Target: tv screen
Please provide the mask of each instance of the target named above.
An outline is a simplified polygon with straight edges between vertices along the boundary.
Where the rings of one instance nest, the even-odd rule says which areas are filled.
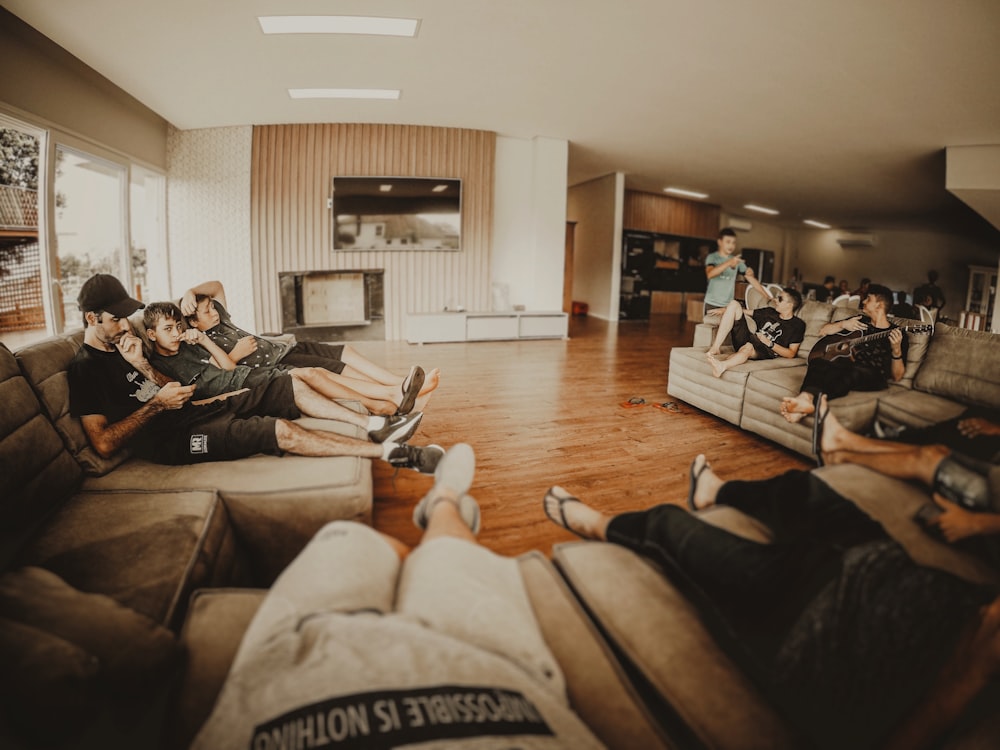
[[[333,177],[333,249],[344,251],[457,251],[461,249],[461,181],[457,179],[410,177]]]

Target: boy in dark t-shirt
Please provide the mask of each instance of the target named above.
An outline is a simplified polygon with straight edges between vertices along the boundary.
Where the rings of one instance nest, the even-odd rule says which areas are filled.
[[[751,312],[745,311],[737,300],[731,301],[722,316],[713,344],[705,353],[716,378],[722,377],[726,370],[752,359],[794,358],[804,338],[806,323],[795,315],[802,305],[802,295],[795,289],[785,287],[775,300],[776,306],[759,308]],[[717,358],[722,344],[730,334],[735,353],[726,359]]]

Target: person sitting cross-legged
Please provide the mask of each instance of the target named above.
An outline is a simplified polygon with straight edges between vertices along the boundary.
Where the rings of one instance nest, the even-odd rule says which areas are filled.
[[[478,506],[468,493],[474,477],[474,453],[469,445],[459,444],[449,450],[437,465],[433,487],[415,509],[415,522],[426,531],[415,549],[360,523],[340,521],[324,526],[273,584],[246,631],[213,710],[192,744],[193,750],[223,750],[274,746],[277,737],[289,748],[324,744],[378,748],[403,747],[554,750],[603,747],[568,705],[564,676],[543,638],[515,560],[494,553],[477,544]]]
[[[749,312],[744,309],[737,300],[731,300],[722,314],[713,344],[705,353],[716,379],[720,377],[729,369],[750,360],[795,357],[804,338],[806,323],[795,315],[802,306],[802,296],[796,289],[784,288],[775,299],[775,307],[765,306]],[[735,352],[727,358],[719,359],[720,348],[730,334]]]
[[[77,300],[86,326],[83,345],[67,367],[71,415],[79,418],[84,432],[97,453],[105,459],[127,446],[139,456],[158,463],[181,464],[236,459],[259,453],[380,458],[395,466],[431,473],[443,452],[439,446],[416,447],[399,441],[403,434],[412,434],[413,420],[405,425],[393,425],[381,444],[300,426],[293,421],[304,415],[370,425],[368,419],[314,392],[295,378],[274,378],[266,386],[218,396],[206,403],[191,403],[195,385],[178,382],[154,368],[144,354],[141,340],[132,333],[128,317],[144,304],[130,297],[118,279],[106,274],[97,274],[83,283]]]

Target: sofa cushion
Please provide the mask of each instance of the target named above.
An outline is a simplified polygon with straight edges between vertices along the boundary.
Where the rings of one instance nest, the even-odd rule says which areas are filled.
[[[805,368],[764,370],[754,372],[748,379],[740,426],[804,455],[811,455],[811,438],[813,417],[809,415],[796,424],[787,423],[779,412],[781,398],[798,395],[805,373]],[[841,398],[830,401],[830,408],[840,422],[849,429],[856,432],[867,432],[874,421],[879,400],[887,391],[864,392],[854,391]]]
[[[66,450],[64,444],[48,419],[28,382],[22,375],[14,356],[6,347],[0,344],[0,465],[0,567],[6,567],[18,548],[49,513],[76,490],[82,478],[82,470]]]
[[[182,679],[175,692],[164,729],[166,736],[165,750],[181,750],[188,747],[210,714],[247,628],[267,594],[265,589],[245,589],[217,588],[197,590],[192,596],[189,609],[180,636],[184,651],[184,666]]]
[[[965,406],[955,401],[916,390],[911,390],[891,385],[888,393],[879,399],[877,414],[879,421],[890,426],[921,428],[956,418],[966,410]]]
[[[803,367],[804,361],[798,358],[791,359],[781,358],[765,360],[752,360],[728,370],[721,378],[715,378],[705,356],[705,349],[674,347],[670,353],[668,373],[668,394],[707,412],[738,425],[741,418],[747,378],[753,373],[762,370]]]
[[[180,654],[177,642],[172,633],[144,615],[125,607],[106,596],[78,591],[51,572],[38,567],[26,567],[0,575],[0,616],[43,630],[81,648],[98,660],[103,685],[121,697],[131,697],[138,691],[159,684],[176,665]]]
[[[749,748],[774,749],[799,747],[787,726],[737,665],[721,650],[692,604],[649,562],[617,544],[579,542],[557,545],[552,558],[595,621],[652,692],[645,697],[652,702],[663,701],[656,715],[667,722],[666,731],[675,733],[672,739],[677,747],[713,747],[734,750]],[[680,719],[680,727],[668,718],[672,712]]]
[[[213,491],[168,492],[79,493],[68,500],[17,557],[18,564],[45,567],[80,591],[104,594],[170,628],[179,627],[190,592],[197,587],[216,584],[247,582],[246,564],[232,532],[226,510]]]
[[[2,723],[20,736],[42,746],[49,746],[77,735],[92,717],[98,704],[96,690],[99,665],[96,657],[68,641],[50,633],[15,620],[0,617],[0,696]]]
[[[92,448],[79,420],[70,415],[67,367],[82,345],[84,335],[82,330],[72,334],[55,336],[19,350],[15,355],[22,371],[37,395],[46,413],[58,432],[70,453],[78,462],[87,474],[102,475],[110,471],[129,457],[128,450],[123,450],[108,458],[103,458]]]
[[[992,408],[1000,408],[1000,388],[997,383],[1000,370],[1000,338],[993,334],[937,324],[926,356],[914,379],[914,387],[919,390],[957,400],[963,403],[980,405]]]
[[[186,466],[160,465],[133,457],[106,476],[86,478],[82,487],[84,493],[126,492],[134,487],[145,487],[152,491],[211,490],[217,492],[253,566],[253,580],[259,585],[268,586],[321,527],[332,520],[356,520],[370,524],[372,515],[373,485],[370,459],[354,457],[321,457],[257,455],[235,461],[205,463]],[[357,437],[363,435],[359,429],[341,422],[304,418],[297,421],[306,428],[328,430]]]

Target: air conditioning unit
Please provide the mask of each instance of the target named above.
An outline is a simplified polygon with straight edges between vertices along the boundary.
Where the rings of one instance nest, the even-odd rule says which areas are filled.
[[[845,248],[850,247],[858,248],[863,247],[875,247],[878,243],[878,239],[876,235],[872,233],[848,232],[843,232],[838,237],[836,241],[840,246]]]
[[[748,232],[752,229],[752,223],[747,219],[736,217],[730,217],[727,221],[727,227],[737,231]]]

